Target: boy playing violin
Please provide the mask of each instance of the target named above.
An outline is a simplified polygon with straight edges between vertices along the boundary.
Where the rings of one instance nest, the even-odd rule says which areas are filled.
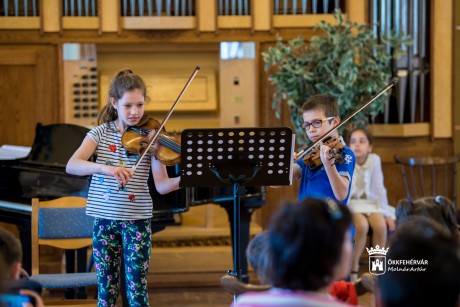
[[[298,159],[293,168],[295,178],[301,179],[298,199],[301,200],[308,197],[324,198],[329,197],[334,199],[340,203],[346,205],[348,200],[355,163],[355,158],[353,152],[345,145],[343,140],[339,135],[336,129],[328,135],[337,138],[343,143],[342,158],[340,163],[335,151],[323,143],[320,144],[319,148],[313,150],[319,150],[322,165],[316,166],[307,166],[303,160],[303,158],[310,153],[308,151]],[[300,110],[304,121],[301,126],[306,130],[308,138],[313,142],[318,140],[340,122],[338,105],[335,97],[327,94],[319,94],[310,97],[302,106]]]

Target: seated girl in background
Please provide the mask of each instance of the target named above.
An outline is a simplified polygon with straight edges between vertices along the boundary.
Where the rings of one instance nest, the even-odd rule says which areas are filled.
[[[364,129],[358,128],[350,132],[349,147],[354,153],[356,160],[349,201],[348,203],[352,212],[352,217],[355,230],[353,257],[350,279],[353,283],[358,279],[359,267],[359,260],[365,246],[369,226],[372,230],[372,245],[385,246],[387,238],[387,231],[393,231],[395,227],[395,223],[394,214],[388,204],[387,193],[384,182],[380,156],[372,152],[372,137],[369,132]]]

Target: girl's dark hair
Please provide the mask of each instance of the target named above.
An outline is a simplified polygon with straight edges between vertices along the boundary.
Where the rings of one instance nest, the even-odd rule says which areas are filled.
[[[449,231],[454,241],[457,241],[458,237],[457,224],[456,209],[452,201],[443,196],[432,196],[428,197],[422,197],[413,202],[407,199],[403,199],[398,202],[395,212],[396,214],[396,223],[399,224],[401,223],[410,216],[424,216],[429,218],[440,224],[445,229]]]
[[[269,232],[266,230],[256,235],[250,240],[246,250],[246,255],[248,262],[251,266],[262,284],[271,284],[270,271],[270,262],[271,264],[269,249]]]
[[[141,90],[146,102],[150,100],[147,94],[147,89],[145,84],[142,78],[138,75],[133,73],[133,71],[129,69],[122,69],[115,74],[112,79],[109,88],[107,102],[100,114],[98,120],[98,124],[105,123],[110,123],[118,118],[117,110],[113,106],[110,100],[112,98],[117,101],[122,98],[125,93],[138,89]]]
[[[360,131],[365,134],[365,135],[369,142],[369,145],[372,145],[373,143],[373,137],[371,133],[367,130],[363,128],[355,128],[348,132],[347,144],[350,144],[351,137],[354,132],[359,131]]]
[[[340,261],[342,256],[342,248],[346,233],[351,227],[351,213],[346,206],[337,204],[332,199],[326,200],[307,198],[296,204],[285,204],[282,208],[274,217],[269,228],[270,238],[271,268],[271,277],[273,286],[286,289],[297,290],[316,291],[328,285],[332,280],[335,267]]]
[[[389,270],[379,277],[379,287],[383,305],[387,307],[410,306],[458,306],[458,299],[460,291],[460,265],[458,244],[453,244],[451,236],[441,225],[428,217],[413,215],[404,220],[397,228],[390,241],[389,253],[386,255],[387,259],[404,260],[408,259],[425,260],[426,264],[420,266],[414,265],[402,266],[409,271],[399,270]],[[425,271],[417,273],[409,270],[422,266]]]

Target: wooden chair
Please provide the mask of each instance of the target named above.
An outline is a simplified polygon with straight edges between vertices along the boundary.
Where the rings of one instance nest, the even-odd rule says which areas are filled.
[[[406,158],[396,155],[394,157],[395,162],[400,165],[401,172],[405,190],[406,198],[411,201],[413,201],[421,197],[442,195],[448,198],[454,202],[456,201],[456,165],[460,160],[460,156],[438,157],[412,157]]]
[[[73,196],[67,196],[49,201],[40,201],[36,198],[32,199],[32,230],[31,234],[32,242],[32,272],[30,279],[37,281],[46,289],[60,289],[84,287],[97,285],[96,272],[71,273],[40,274],[40,246],[46,245],[56,247],[64,250],[86,248],[92,246],[92,238],[93,218],[85,215],[86,198]],[[96,304],[95,300],[68,300],[69,302],[63,305],[74,304],[78,301],[80,305],[91,304]],[[56,305],[55,302],[51,302],[45,301],[45,305]]]

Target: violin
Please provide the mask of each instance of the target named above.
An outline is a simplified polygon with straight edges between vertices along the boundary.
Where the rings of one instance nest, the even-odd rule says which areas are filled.
[[[334,137],[330,136],[331,132],[341,127],[358,113],[383,94],[391,88],[396,85],[400,78],[396,78],[391,79],[389,83],[374,96],[364,103],[356,110],[336,126],[332,128],[308,147],[303,149],[296,154],[296,162],[302,158],[306,165],[316,167],[322,164],[320,157],[320,151],[319,146],[321,142],[331,148],[331,152],[332,158],[336,158],[336,162],[343,163],[343,157],[341,157],[343,153],[343,145],[339,139]]]
[[[335,163],[343,163],[343,156],[345,153],[344,149],[344,145],[338,137],[332,136],[328,136],[323,140],[323,144],[331,148],[330,152],[332,157],[329,159],[335,159]],[[308,166],[313,167],[317,167],[323,165],[320,156],[320,148],[321,147],[317,146],[307,153],[303,158],[304,163]]]
[[[158,146],[148,146],[153,135],[160,126],[161,124],[155,119],[145,114],[137,126],[129,126],[124,132],[122,136],[121,141],[126,150],[131,154],[141,154],[146,150],[151,153],[164,165],[169,166],[180,163],[181,155],[181,138],[180,134],[168,134],[165,128],[163,127],[158,137]]]

